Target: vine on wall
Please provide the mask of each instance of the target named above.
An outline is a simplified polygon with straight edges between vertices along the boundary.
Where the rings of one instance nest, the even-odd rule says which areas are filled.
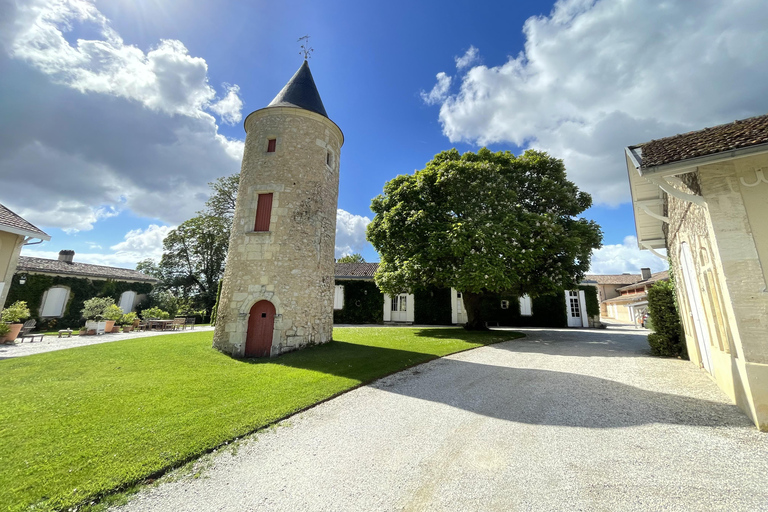
[[[384,298],[381,292],[373,281],[353,280],[340,281],[336,280],[336,285],[344,286],[344,302],[342,310],[334,310],[334,323],[360,324],[379,323],[383,323],[383,312]]]
[[[18,300],[26,301],[33,317],[37,322],[36,330],[50,330],[68,328],[76,329],[83,325],[84,321],[82,317],[83,302],[93,297],[112,297],[117,304],[122,293],[126,291],[135,291],[137,295],[149,294],[153,286],[149,283],[130,282],[110,280],[93,280],[85,278],[57,276],[42,274],[28,274],[25,284],[19,284],[18,273],[13,279],[5,304],[9,305]],[[70,293],[61,318],[40,319],[43,294],[53,286],[62,286],[70,289]]]

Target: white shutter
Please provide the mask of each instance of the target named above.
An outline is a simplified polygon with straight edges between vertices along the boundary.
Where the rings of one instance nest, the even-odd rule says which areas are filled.
[[[520,303],[520,316],[532,316],[532,302],[530,296],[526,294],[521,297],[519,301]]]
[[[339,310],[343,309],[344,303],[344,285],[336,285],[334,291],[334,309]]]
[[[62,317],[64,307],[70,291],[66,288],[60,287],[55,287],[48,289],[42,306],[41,317]]]
[[[136,292],[132,291],[125,291],[121,296],[119,306],[122,310],[124,314],[130,313],[133,309],[134,305],[136,296]]]

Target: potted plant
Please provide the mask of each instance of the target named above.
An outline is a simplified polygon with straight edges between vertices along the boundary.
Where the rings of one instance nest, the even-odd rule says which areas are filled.
[[[79,336],[84,336],[88,334],[88,330],[86,326],[83,326],[79,328]]]
[[[14,341],[23,327],[22,321],[30,317],[30,312],[25,301],[17,301],[10,306],[2,310],[0,314],[0,320],[5,323],[9,324],[10,330],[4,337],[4,341]]]
[[[83,302],[84,307],[81,311],[84,317],[87,319],[86,326],[89,332],[94,330],[94,334],[106,332],[106,320],[104,320],[104,315],[107,311],[110,305],[114,305],[114,300],[110,297],[94,297]],[[112,321],[112,327],[115,321]]]
[[[123,332],[131,332],[134,328],[134,323],[137,318],[137,314],[134,312],[133,312],[122,315],[120,322],[123,327]]]
[[[112,304],[107,307],[102,316],[106,323],[105,331],[114,333],[119,332],[119,325],[115,325],[121,318],[123,316],[123,312],[121,308],[114,304]]]
[[[0,322],[0,342],[6,343],[6,337],[10,332],[10,325],[3,322]]]

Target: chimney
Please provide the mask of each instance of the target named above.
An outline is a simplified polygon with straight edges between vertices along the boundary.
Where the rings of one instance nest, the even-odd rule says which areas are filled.
[[[651,273],[650,268],[641,268],[642,281],[643,280],[647,280],[651,278]]]
[[[67,263],[72,263],[75,252],[76,251],[70,250],[60,250],[58,260]]]

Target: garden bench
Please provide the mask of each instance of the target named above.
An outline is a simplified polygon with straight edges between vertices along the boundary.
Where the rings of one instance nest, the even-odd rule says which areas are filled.
[[[34,319],[30,319],[24,324],[20,332],[20,337],[22,344],[26,338],[31,338],[29,342],[34,342],[36,337],[39,337],[39,341],[42,341],[44,334],[32,334],[31,331],[36,327],[36,322]]]
[[[67,335],[64,337],[71,337],[72,333],[72,329],[62,329],[58,331],[58,338],[62,338],[63,335]]]

